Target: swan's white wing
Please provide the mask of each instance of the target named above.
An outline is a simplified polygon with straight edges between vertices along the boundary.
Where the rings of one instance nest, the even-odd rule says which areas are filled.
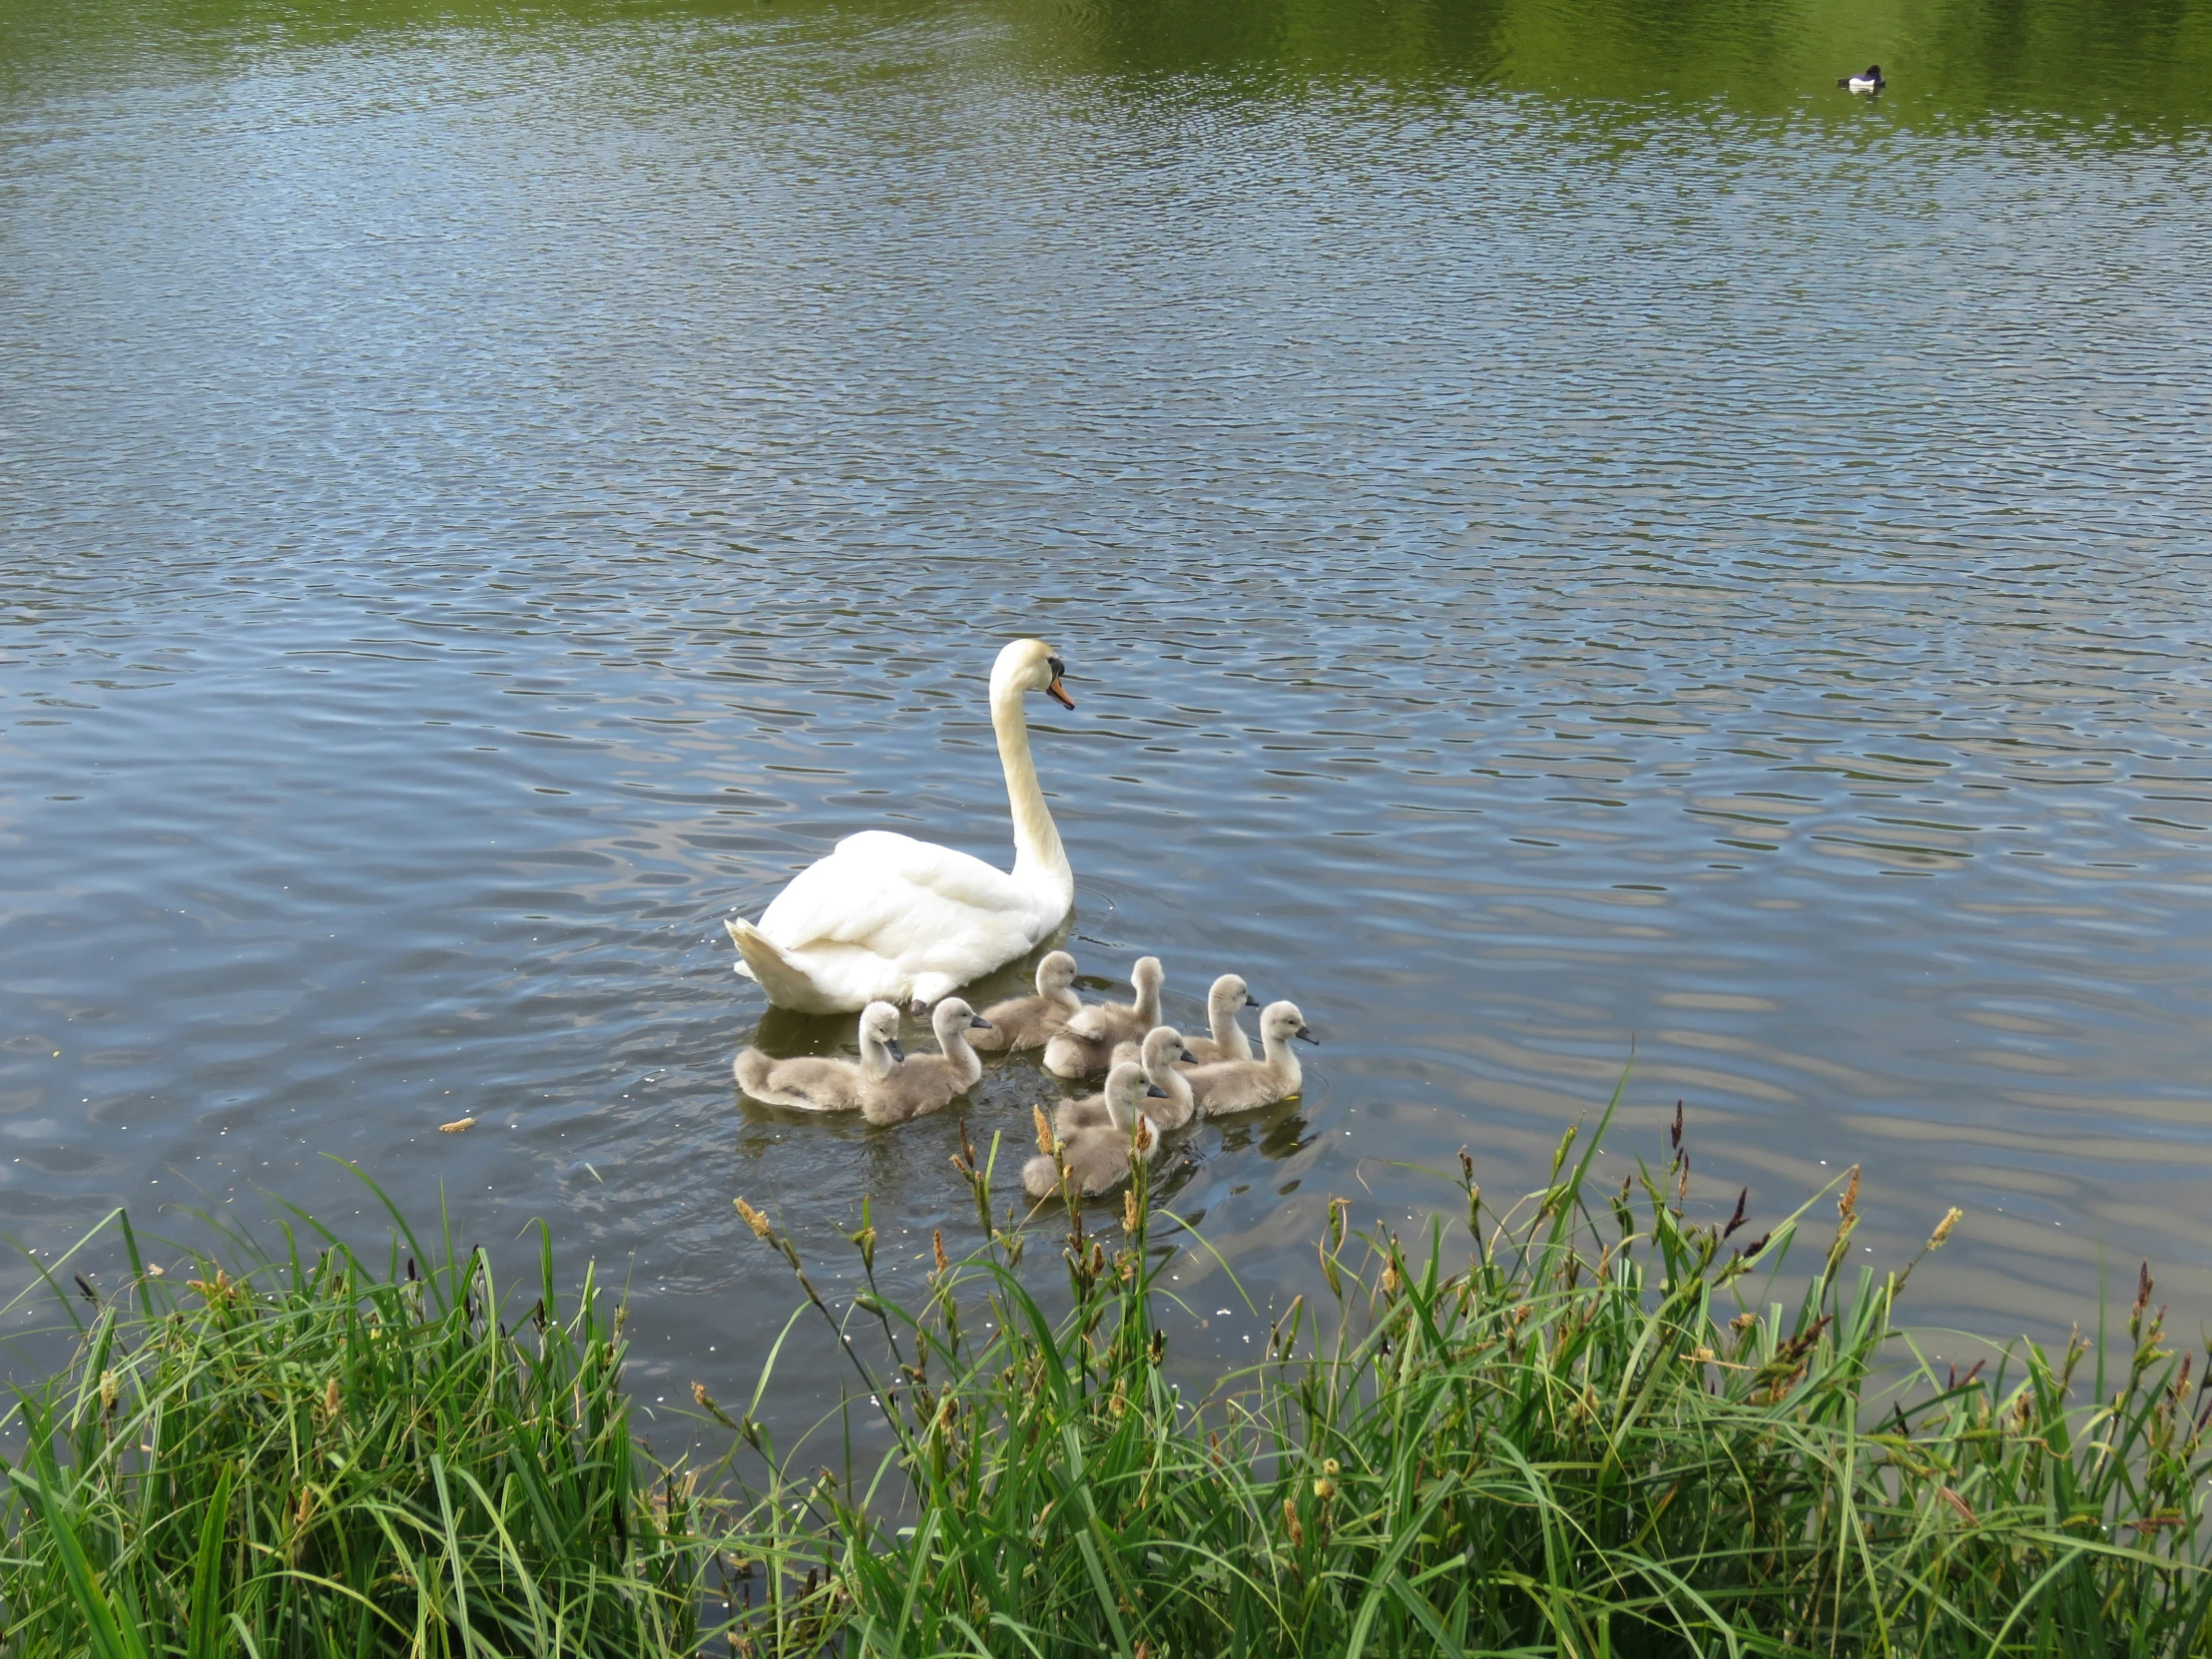
[[[876,830],[856,833],[837,843],[830,856],[832,860],[859,859],[886,873],[893,873],[954,903],[978,909],[1029,912],[1035,908],[1035,896],[1017,883],[1011,875],[976,856],[893,832]]]
[[[1037,902],[1006,873],[971,855],[887,831],[868,831],[845,838],[828,856],[797,875],[762,916],[760,930],[789,952],[830,945],[856,945],[884,958],[909,964],[917,971],[959,971],[957,963],[939,963],[947,951],[961,960],[973,958],[992,966],[1029,947],[1039,919]]]

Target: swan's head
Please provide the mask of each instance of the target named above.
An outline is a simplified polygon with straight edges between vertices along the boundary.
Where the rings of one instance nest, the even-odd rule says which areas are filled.
[[[1003,689],[1018,693],[1040,690],[1071,711],[1075,705],[1060,683],[1066,667],[1061,658],[1044,642],[1032,639],[1010,641],[998,654],[991,677],[991,689],[994,700]]]
[[[1134,964],[1130,982],[1141,996],[1147,993],[1157,994],[1164,979],[1164,971],[1159,957],[1147,956],[1138,959]]]
[[[871,1043],[882,1048],[896,1061],[904,1061],[903,1051],[896,1038],[900,1020],[899,1009],[891,1003],[878,1001],[867,1005],[860,1017],[858,1028],[863,1050]]]
[[[1296,1038],[1318,1044],[1320,1040],[1307,1026],[1299,1008],[1287,999],[1267,1005],[1262,1015],[1261,1025],[1264,1039],[1281,1042]]]
[[[1135,1060],[1125,1060],[1115,1065],[1108,1074],[1103,1092],[1108,1111],[1117,1127],[1126,1131],[1134,1127],[1145,1099],[1149,1097],[1165,1097],[1164,1092],[1149,1084],[1141,1066]]]
[[[1178,1061],[1195,1062],[1196,1057],[1187,1050],[1182,1034],[1172,1026],[1160,1025],[1152,1028],[1143,1039],[1141,1052],[1144,1063],[1150,1069],[1155,1070]]]
[[[1259,1006],[1258,1000],[1251,995],[1246,981],[1238,974],[1229,973],[1218,976],[1210,990],[1210,1006],[1233,1010]]]
[[[1049,996],[1065,990],[1072,986],[1077,974],[1077,965],[1073,956],[1064,951],[1052,951],[1039,961],[1036,974],[1036,983],[1040,993]]]
[[[958,997],[948,997],[937,1004],[931,1016],[932,1029],[937,1038],[940,1048],[949,1052],[955,1040],[963,1040],[968,1029],[991,1029],[990,1023],[974,1013],[969,1004]]]

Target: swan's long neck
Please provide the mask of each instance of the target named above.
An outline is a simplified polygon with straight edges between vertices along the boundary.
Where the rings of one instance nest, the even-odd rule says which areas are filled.
[[[995,682],[991,689],[991,717],[1007,788],[1016,854],[1012,875],[1019,882],[1042,888],[1056,895],[1063,909],[1073,900],[1073,874],[1039,785],[1031,753],[1020,687]]]
[[[1148,1081],[1161,1089],[1171,1102],[1187,1114],[1196,1107],[1191,1083],[1173,1063],[1173,1055],[1164,1052],[1157,1056],[1157,1064],[1148,1064],[1145,1069]]]
[[[956,1024],[948,1020],[937,1033],[941,1052],[952,1061],[957,1073],[966,1079],[966,1086],[971,1087],[981,1076],[982,1062],[970,1043],[964,1019]]]
[[[1163,980],[1157,975],[1150,975],[1136,986],[1134,1008],[1139,1026],[1147,1030],[1160,1023],[1160,997]]]
[[[1263,1032],[1263,1044],[1266,1063],[1278,1081],[1283,1084],[1285,1095],[1301,1092],[1303,1079],[1302,1064],[1288,1036],[1271,1029]]]
[[[1209,1023],[1219,1059],[1249,1057],[1251,1049],[1236,1016],[1243,1005],[1245,993],[1217,989],[1210,998]]]
[[[1133,1134],[1142,1108],[1145,1080],[1140,1070],[1134,1075],[1116,1077],[1110,1076],[1104,1093],[1109,1119],[1115,1127],[1125,1134]]]
[[[870,1083],[879,1083],[888,1078],[897,1068],[898,1062],[893,1059],[886,1045],[871,1032],[861,1032],[861,1070],[863,1078]]]

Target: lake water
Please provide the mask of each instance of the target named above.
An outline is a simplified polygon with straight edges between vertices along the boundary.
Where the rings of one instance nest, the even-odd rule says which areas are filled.
[[[999,642],[1039,633],[1069,660],[1075,714],[1034,703],[1040,764],[1079,878],[1073,949],[1101,984],[1156,951],[1182,1018],[1225,967],[1301,1004],[1324,1039],[1300,1105],[1193,1141],[1174,1196],[1264,1303],[1302,1286],[1328,1196],[1408,1227],[1463,1143],[1493,1195],[1539,1183],[1557,1135],[1633,1066],[1610,1156],[1654,1155],[1682,1098],[1705,1198],[1768,1221],[1863,1161],[1873,1265],[1898,1262],[1952,1203],[1967,1222],[1913,1286],[1920,1318],[1992,1334],[2060,1332],[2150,1256],[2182,1326],[2212,1313],[2207,1009],[2212,900],[2212,3],[1976,6],[1293,5],[237,5],[0,9],[0,1225],[54,1252],[116,1205],[265,1212],[265,1187],[349,1226],[366,1205],[331,1153],[503,1252],[534,1216],[631,1279],[647,1397],[697,1378],[739,1397],[796,1293],[731,1210],[743,1192],[834,1264],[865,1195],[894,1257],[964,1215],[951,1117],[884,1133],[742,1108],[728,1068],[765,1011],[722,934],[842,833],[884,824],[1004,859],[1008,832],[981,692]],[[1040,1073],[995,1068],[966,1119],[1024,1149]],[[1203,1260],[1187,1280],[1220,1354],[1262,1329]],[[775,1017],[772,1043],[833,1045],[837,1028]],[[1893,85],[1873,102],[1833,81],[1878,59]]]

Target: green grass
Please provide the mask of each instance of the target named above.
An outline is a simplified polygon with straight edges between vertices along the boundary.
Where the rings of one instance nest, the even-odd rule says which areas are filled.
[[[662,1654],[688,1651],[698,1630],[697,1579],[708,1557],[691,1539],[695,1494],[636,1447],[621,1382],[621,1317],[589,1274],[565,1310],[555,1294],[548,1243],[535,1296],[504,1334],[488,1263],[442,1236],[435,1257],[401,1224],[379,1268],[299,1216],[280,1258],[256,1257],[248,1240],[168,1276],[146,1266],[127,1218],[114,1218],[132,1273],[120,1300],[57,1295],[81,1332],[74,1363],[42,1387],[19,1393],[9,1424],[29,1445],[7,1468],[7,1539],[0,1574],[8,1656],[233,1656]]]
[[[740,1415],[699,1394],[732,1452],[706,1469],[669,1469],[635,1444],[621,1381],[621,1317],[591,1283],[557,1306],[549,1257],[511,1334],[481,1258],[400,1239],[379,1272],[298,1216],[315,1241],[231,1280],[210,1260],[187,1286],[137,1270],[125,1300],[86,1310],[76,1359],[15,1407],[31,1448],[11,1469],[0,1582],[7,1655],[670,1654],[1314,1655],[2176,1655],[2209,1653],[2204,1389],[2166,1344],[2146,1274],[2121,1343],[2013,1348],[1964,1379],[1925,1364],[1897,1319],[1909,1274],[1851,1268],[1858,1178],[1761,1237],[1686,1216],[1684,1158],[1601,1190],[1570,1132],[1541,1193],[1492,1209],[1463,1159],[1454,1221],[1414,1242],[1354,1228],[1340,1201],[1317,1245],[1321,1306],[1287,1310],[1257,1361],[1191,1398],[1173,1383],[1168,1332],[1186,1327],[1162,1273],[1195,1238],[1136,1186],[1120,1212],[1074,1210],[1040,1225],[997,1210],[992,1159],[962,1158],[974,1194],[974,1247],[939,1259],[912,1308],[878,1286],[866,1213],[854,1238],[869,1288],[832,1308],[772,1218],[738,1204],[837,1336],[885,1456],[837,1474],[775,1444],[754,1414],[777,1389],[772,1361]]]
[[[1462,1154],[1463,1266],[1448,1268],[1441,1224],[1410,1254],[1389,1234],[1352,1232],[1341,1200],[1318,1247],[1327,1312],[1288,1311],[1259,1362],[1190,1401],[1167,1379],[1162,1241],[1189,1243],[1134,1190],[1109,1247],[1073,1212],[1064,1256],[1073,1313],[1049,1320],[1019,1269],[1024,1235],[992,1217],[990,1170],[970,1167],[982,1247],[934,1274],[926,1305],[909,1313],[872,1291],[844,1313],[879,1322],[897,1371],[865,1381],[891,1406],[896,1451],[868,1482],[822,1488],[806,1526],[754,1546],[823,1573],[817,1603],[852,1654],[1146,1655],[1650,1654],[2173,1655],[2207,1653],[2204,1398],[2163,1343],[2146,1273],[2127,1326],[2132,1357],[2117,1374],[2079,1375],[2091,1345],[2008,1351],[1992,1374],[1955,1379],[1925,1363],[1894,1321],[1908,1275],[1846,1269],[1858,1219],[1856,1170],[1811,1270],[1780,1276],[1811,1206],[1762,1238],[1685,1219],[1678,1123],[1672,1163],[1599,1194],[1567,1135],[1546,1190],[1500,1214],[1486,1209]],[[774,1623],[762,1623],[755,1651],[797,1651]],[[799,1262],[767,1217],[747,1209],[756,1232]]]

